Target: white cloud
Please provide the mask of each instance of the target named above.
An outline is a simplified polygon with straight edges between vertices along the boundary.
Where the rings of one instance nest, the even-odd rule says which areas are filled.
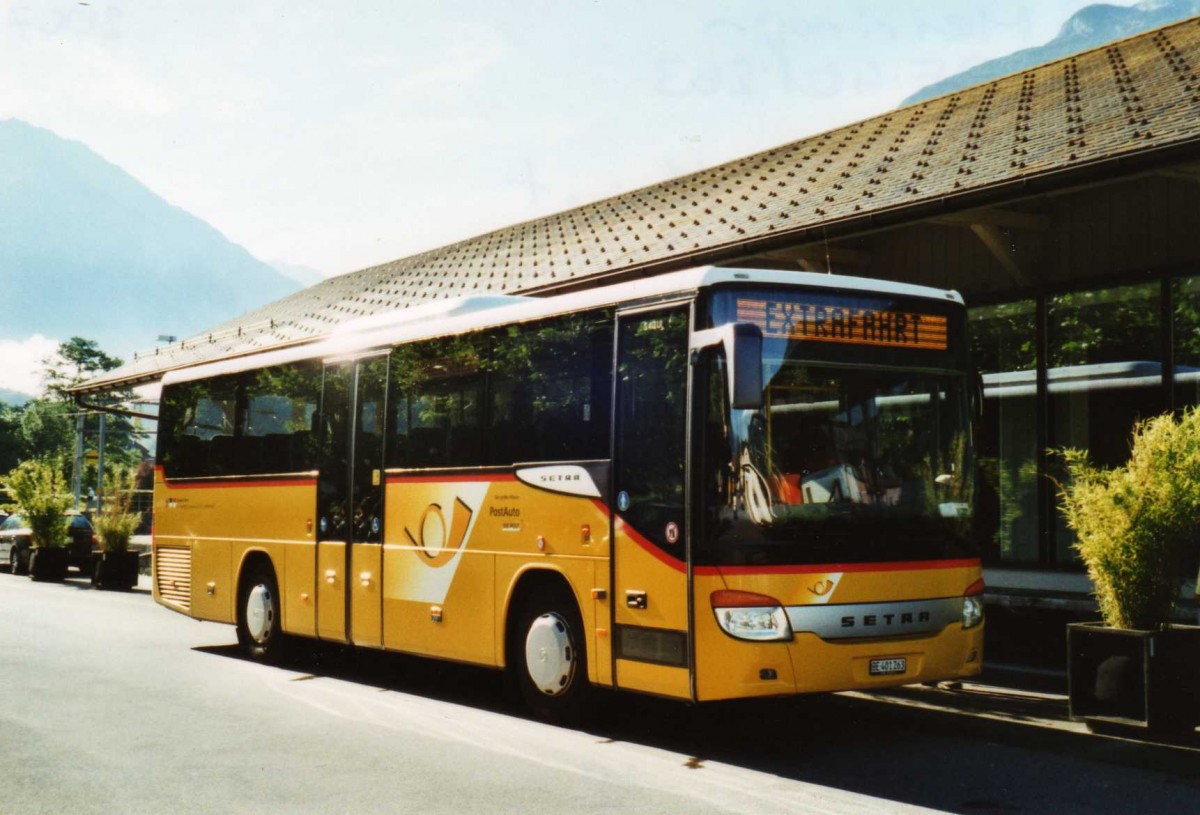
[[[416,92],[452,92],[470,83],[501,60],[508,51],[501,43],[493,41],[470,47],[463,45],[456,47],[443,57],[441,62],[429,66],[419,71],[403,76],[395,81],[393,88],[400,96]]]
[[[14,95],[2,106],[5,113],[46,125],[62,122],[90,121],[105,111],[109,116],[165,117],[177,111],[177,104],[171,92],[155,77],[131,61],[94,44],[66,41],[49,45],[10,35],[0,37],[0,84]],[[49,61],[39,52],[48,47],[53,49],[54,59]]]
[[[49,339],[40,334],[35,334],[24,340],[0,340],[0,388],[11,390],[30,395],[39,395],[43,392],[44,386],[42,375],[44,359],[55,352],[59,344],[57,340]]]

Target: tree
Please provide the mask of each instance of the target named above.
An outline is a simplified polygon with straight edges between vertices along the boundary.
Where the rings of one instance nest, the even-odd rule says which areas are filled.
[[[123,362],[120,358],[111,356],[100,350],[96,341],[75,336],[58,346],[55,354],[43,360],[47,393],[59,401],[71,401],[71,397],[65,392],[70,388],[76,386],[98,374],[108,371],[120,366]]]
[[[49,458],[69,462],[74,446],[74,429],[71,417],[72,408],[68,403],[46,398],[32,400],[26,405],[19,418],[19,434],[22,458]]]
[[[43,378],[46,384],[46,394],[19,407],[0,405],[0,472],[9,471],[21,461],[37,458],[60,462],[64,477],[70,478],[74,457],[77,407],[68,389],[122,364],[121,360],[102,351],[95,341],[74,337],[59,345],[54,355],[43,360]],[[117,465],[138,466],[144,452],[136,442],[144,434],[125,417],[111,416],[106,419],[105,459]],[[129,392],[115,392],[94,397],[94,403],[105,406],[115,405],[132,398]],[[99,418],[93,413],[86,418],[85,433],[95,439]],[[93,467],[89,480],[96,479]]]
[[[21,417],[24,409],[0,403],[0,472],[7,472],[14,468],[22,458],[23,448],[21,436]]]

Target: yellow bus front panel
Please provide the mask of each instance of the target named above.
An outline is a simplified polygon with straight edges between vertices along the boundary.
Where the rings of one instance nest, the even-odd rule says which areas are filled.
[[[965,594],[979,586],[980,568],[977,561],[925,564],[857,564],[850,566],[780,568],[774,571],[714,567],[698,569],[695,581],[697,698],[701,701],[882,687],[978,675],[982,668],[983,624],[964,629],[962,611]],[[751,641],[734,637],[720,626],[713,603],[721,600],[720,592],[743,592],[778,600],[795,630],[783,641]]]
[[[615,613],[614,648],[616,652],[616,685],[621,688],[681,699],[691,698],[688,648],[688,612],[687,579],[682,541],[677,542],[672,553],[664,552],[623,521],[616,520]]]

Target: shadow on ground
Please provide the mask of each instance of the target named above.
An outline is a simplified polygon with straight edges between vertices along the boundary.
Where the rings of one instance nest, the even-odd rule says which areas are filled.
[[[716,703],[697,706],[629,694],[596,693],[594,713],[581,729],[603,742],[631,742],[680,754],[683,765],[701,772],[708,762],[719,762],[898,802],[963,813],[1161,811],[1171,806],[1188,812],[1200,798],[1200,741],[1177,745],[1150,744],[1089,734],[1076,726],[1054,727],[1066,717],[1063,702],[934,689],[906,688],[894,692]],[[502,672],[384,652],[358,650],[305,642],[279,666],[300,673],[292,682],[325,677],[521,717],[528,715],[508,690]],[[245,659],[237,646],[213,646],[196,649],[222,658]]]

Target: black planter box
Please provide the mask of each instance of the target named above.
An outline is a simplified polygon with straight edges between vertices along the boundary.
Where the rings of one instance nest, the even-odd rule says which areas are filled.
[[[139,553],[135,551],[123,551],[121,552],[101,552],[93,554],[91,582],[95,588],[104,589],[129,590],[137,585],[139,570]]]
[[[1068,625],[1068,662],[1069,712],[1072,719],[1085,721],[1091,726],[1113,726],[1138,728],[1160,732],[1187,732],[1200,725],[1200,626],[1175,626],[1159,631],[1113,629],[1100,623],[1076,623]]]
[[[28,572],[31,578],[36,581],[61,582],[66,578],[68,569],[70,556],[68,550],[64,548],[44,548],[36,547],[31,550]]]

